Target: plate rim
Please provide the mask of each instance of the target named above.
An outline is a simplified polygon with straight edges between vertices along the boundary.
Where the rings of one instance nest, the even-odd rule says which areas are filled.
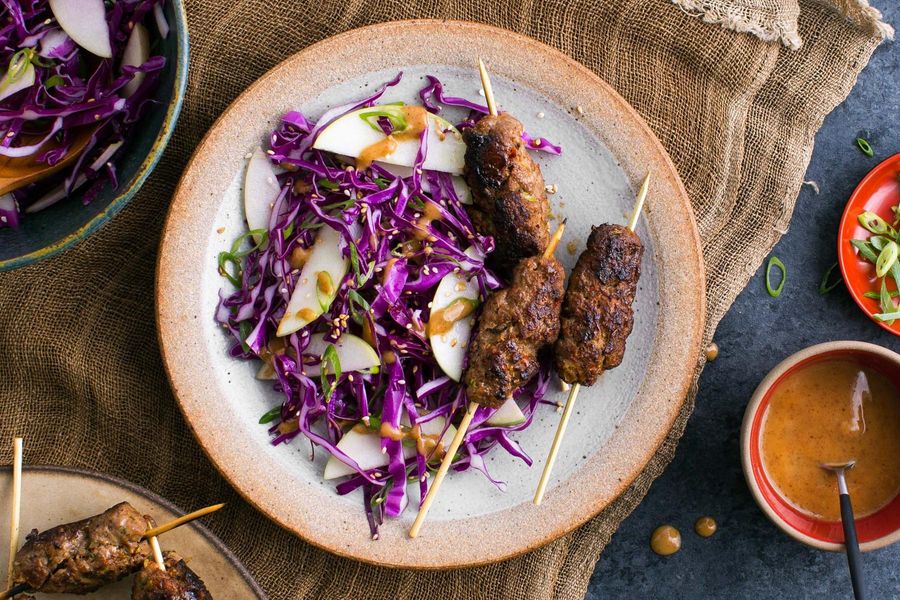
[[[372,24],[346,31],[319,41],[296,52],[264,73],[233,100],[211,126],[195,149],[174,192],[164,226],[157,260],[155,296],[158,340],[165,370],[180,410],[203,451],[219,472],[245,500],[281,527],[314,546],[336,555],[374,565],[423,570],[479,566],[513,558],[542,547],[575,530],[613,503],[644,471],[669,434],[687,399],[702,361],[701,347],[706,318],[705,273],[701,242],[689,196],[667,151],[639,113],[607,83],[587,67],[560,51],[531,37],[498,27],[472,21],[440,19],[410,19]],[[680,235],[690,239],[689,247],[679,249],[691,256],[690,264],[680,266],[691,273],[681,278],[690,280],[690,285],[680,284],[679,291],[690,296],[689,309],[674,306],[689,326],[679,332],[684,341],[683,364],[672,381],[667,382],[675,400],[664,407],[664,426],[653,432],[651,443],[633,457],[639,465],[618,479],[613,493],[600,500],[587,498],[580,511],[540,539],[531,539],[514,550],[495,552],[489,556],[475,559],[455,557],[449,561],[425,563],[398,558],[389,552],[363,553],[326,536],[317,537],[299,528],[255,497],[247,484],[239,481],[203,441],[211,441],[199,431],[186,406],[179,387],[178,364],[174,357],[178,349],[166,342],[172,298],[165,294],[166,288],[175,289],[178,285],[167,285],[167,276],[174,266],[168,264],[168,247],[172,244],[179,199],[190,194],[190,176],[203,155],[211,151],[216,133],[232,112],[264,87],[269,79],[295,62],[310,59],[324,48],[358,36],[373,36],[392,29],[421,28],[444,28],[449,26],[467,30],[466,35],[499,36],[536,50],[545,57],[560,63],[574,75],[606,93],[605,99],[615,103],[617,115],[626,117],[629,129],[636,129],[654,156],[646,161],[664,165],[666,185],[673,189],[683,211]],[[589,460],[567,479],[559,483],[560,488],[591,465]],[[548,495],[540,509],[547,510],[553,503]],[[654,353],[660,330],[659,321],[654,336]],[[620,169],[628,170],[628,162],[619,162]],[[636,402],[632,402],[622,419],[630,413]],[[660,290],[666,274],[659,273]],[[652,197],[648,202],[648,213],[654,203]],[[634,399],[643,395],[640,387]],[[513,506],[503,512],[519,509]],[[614,154],[619,161],[623,156]]]
[[[167,510],[177,515],[183,515],[187,513],[171,501],[148,489],[130,481],[96,470],[68,466],[45,464],[27,464],[22,467],[24,472],[38,472],[61,473],[99,480],[125,489],[163,507]],[[257,582],[243,563],[223,541],[204,525],[198,521],[193,521],[188,526],[198,531],[230,563],[260,600],[268,600],[268,596]],[[4,469],[12,468],[10,464],[5,464]]]

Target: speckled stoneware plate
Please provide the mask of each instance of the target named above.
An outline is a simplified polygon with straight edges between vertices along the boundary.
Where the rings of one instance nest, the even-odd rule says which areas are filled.
[[[25,537],[32,529],[45,530],[60,524],[76,521],[97,514],[122,501],[127,501],[144,514],[150,515],[160,524],[171,520],[185,513],[167,501],[149,491],[127,482],[102,474],[69,468],[36,466],[26,467],[23,471],[20,537],[19,547],[25,542]],[[213,597],[266,600],[266,596],[239,561],[217,538],[197,521],[160,536],[160,545],[163,550],[173,550],[189,561],[189,565],[203,580]],[[4,517],[0,522],[0,564],[7,565],[9,533],[10,529],[8,516],[11,511],[12,483],[11,469],[7,466],[0,471],[0,512]],[[36,594],[37,599],[67,599],[83,598],[117,600],[131,597],[132,576],[87,596],[64,594]]]
[[[15,269],[55,255],[95,232],[123,208],[142,186],[160,159],[175,128],[183,101],[187,81],[189,41],[186,17],[182,0],[168,0],[164,8],[170,28],[167,38],[158,42],[161,53],[166,59],[155,97],[156,101],[128,137],[119,157],[115,160],[119,185],[115,190],[108,184],[89,205],[83,205],[80,193],[35,214],[25,215],[20,228],[0,228],[0,271]]]
[[[266,74],[233,103],[200,144],[175,194],[161,245],[157,294],[158,326],[165,364],[182,409],[199,442],[227,479],[255,506],[284,527],[328,551],[373,563],[414,568],[438,568],[479,564],[507,558],[542,545],[571,530],[602,510],[635,479],[664,439],[684,401],[699,354],[704,313],[704,281],[700,247],[688,197],[669,158],[648,127],[622,98],[589,70],[547,46],[511,32],[473,23],[437,21],[409,21],[378,25],[338,35],[298,53]],[[328,108],[361,97],[402,69],[405,79],[379,101],[414,101],[426,73],[440,77],[448,94],[479,99],[478,56],[488,63],[499,107],[519,117],[530,132],[563,144],[562,157],[538,156],[547,183],[560,188],[551,198],[553,213],[569,218],[566,235],[557,253],[570,269],[592,224],[627,221],[639,183],[648,171],[654,172],[647,207],[637,231],[648,247],[636,305],[635,326],[622,367],[609,372],[597,386],[583,390],[542,507],[530,503],[559,415],[543,408],[532,426],[516,438],[538,462],[533,469],[499,451],[488,456],[489,470],[509,485],[505,494],[476,472],[450,473],[420,537],[411,541],[406,534],[415,510],[383,525],[380,539],[372,542],[358,495],[337,496],[333,482],[323,482],[324,451],[309,461],[309,444],[298,438],[291,446],[272,447],[258,417],[281,400],[268,383],[254,379],[255,365],[231,360],[226,354],[228,342],[213,318],[222,281],[216,270],[216,258],[244,228],[240,187],[248,152],[261,143],[285,111],[299,108],[315,119]],[[566,395],[554,387],[551,399],[563,402]]]

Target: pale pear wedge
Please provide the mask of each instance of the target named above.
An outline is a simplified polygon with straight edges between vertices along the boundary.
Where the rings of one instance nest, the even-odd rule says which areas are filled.
[[[334,345],[340,366],[341,372],[361,371],[380,366],[382,362],[373,347],[360,337],[345,332],[336,342],[325,341],[324,334],[312,334],[309,344],[304,352],[304,355],[323,356],[328,346]],[[304,366],[304,370],[308,376],[313,377],[321,374],[321,364]]]
[[[525,422],[526,418],[516,402],[513,398],[508,398],[500,408],[486,420],[486,424],[499,427],[508,427],[518,425]]]
[[[328,310],[349,267],[349,260],[342,255],[343,242],[340,233],[327,225],[320,228],[317,238],[311,248],[311,252],[298,277],[288,305],[276,332],[278,336],[285,336],[299,330]]]
[[[150,42],[149,33],[146,27],[140,23],[136,23],[133,29],[123,52],[121,66],[129,66],[138,67],[142,65],[149,59],[150,53]],[[129,82],[123,87],[122,94],[125,97],[130,97],[137,91],[144,79],[146,74],[142,72],[137,72]]]
[[[28,63],[21,75],[14,81],[7,83],[7,75],[4,74],[0,81],[6,83],[5,87],[0,91],[0,101],[5,99],[20,91],[28,88],[35,84],[36,74],[33,64]]]
[[[268,157],[261,147],[257,147],[252,153],[246,168],[243,191],[245,216],[250,230],[267,229],[273,205],[281,190],[277,180],[276,173]],[[259,242],[258,237],[254,235],[254,241]]]
[[[313,146],[317,149],[353,157],[359,157],[363,150],[385,139],[386,135],[373,126],[362,116],[375,110],[402,110],[402,106],[392,105],[382,105],[358,109],[347,114],[332,122],[320,132]],[[462,174],[466,147],[459,132],[452,124],[440,117],[429,112],[428,116],[427,153],[423,165],[424,169],[446,172],[453,174]],[[377,158],[379,162],[388,164],[413,167],[420,144],[417,140],[399,140],[395,151],[387,156]]]
[[[469,315],[454,322],[446,333],[429,334],[429,339],[435,359],[443,371],[454,381],[460,380],[471,334],[475,319],[474,315]],[[446,275],[438,285],[431,306],[431,315],[435,315],[437,311],[445,309],[460,299],[479,302],[479,289],[475,277],[467,277],[465,270],[458,273],[452,272]]]
[[[388,464],[388,456],[381,451],[381,438],[378,432],[369,430],[361,431],[355,428],[347,432],[338,443],[337,447],[360,465],[365,470],[381,467]],[[330,456],[324,470],[324,479],[328,480],[357,473],[354,469],[334,456]],[[436,436],[441,434],[445,424],[445,417],[438,416],[422,425],[421,429],[423,434]],[[443,446],[448,447],[456,433],[456,428],[451,424],[441,439]],[[403,451],[405,459],[412,458],[417,450],[411,446],[404,446]]]
[[[59,25],[69,36],[78,45],[89,52],[103,58],[112,58],[112,51],[109,32],[109,26],[106,20],[104,0],[48,0],[51,10]]]

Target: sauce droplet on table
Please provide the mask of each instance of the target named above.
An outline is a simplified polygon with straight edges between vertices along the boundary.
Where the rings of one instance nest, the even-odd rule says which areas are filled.
[[[657,554],[661,556],[669,556],[679,551],[681,546],[681,536],[679,531],[674,527],[670,525],[661,525],[654,530],[651,536],[650,545],[652,550]]]

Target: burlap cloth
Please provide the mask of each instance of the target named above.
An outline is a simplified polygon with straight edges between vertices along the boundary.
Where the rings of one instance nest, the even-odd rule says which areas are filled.
[[[313,42],[354,27],[382,21],[418,17],[439,17],[482,21],[527,34],[556,47],[593,69],[639,110],[668,149],[692,197],[707,266],[707,342],[729,305],[787,226],[818,129],[825,115],[844,99],[876,46],[891,32],[863,0],[570,0],[370,0],[187,0],[193,53],[187,97],[178,129],[159,167],[132,203],[98,234],[58,257],[0,277],[0,441],[25,434],[28,462],[94,468],[144,485],[186,508],[227,500],[228,509],[208,520],[209,525],[242,559],[273,599],[318,598],[581,598],[602,548],[672,457],[693,406],[693,393],[663,447],[627,492],[584,527],[534,553],[496,565],[446,573],[415,573],[367,566],[321,552],[275,526],[239,499],[206,459],[184,424],[163,372],[154,329],[153,285],[157,245],[170,195],[193,148],[221,111],[248,85],[276,63]],[[0,443],[0,458],[9,461],[9,444]]]

